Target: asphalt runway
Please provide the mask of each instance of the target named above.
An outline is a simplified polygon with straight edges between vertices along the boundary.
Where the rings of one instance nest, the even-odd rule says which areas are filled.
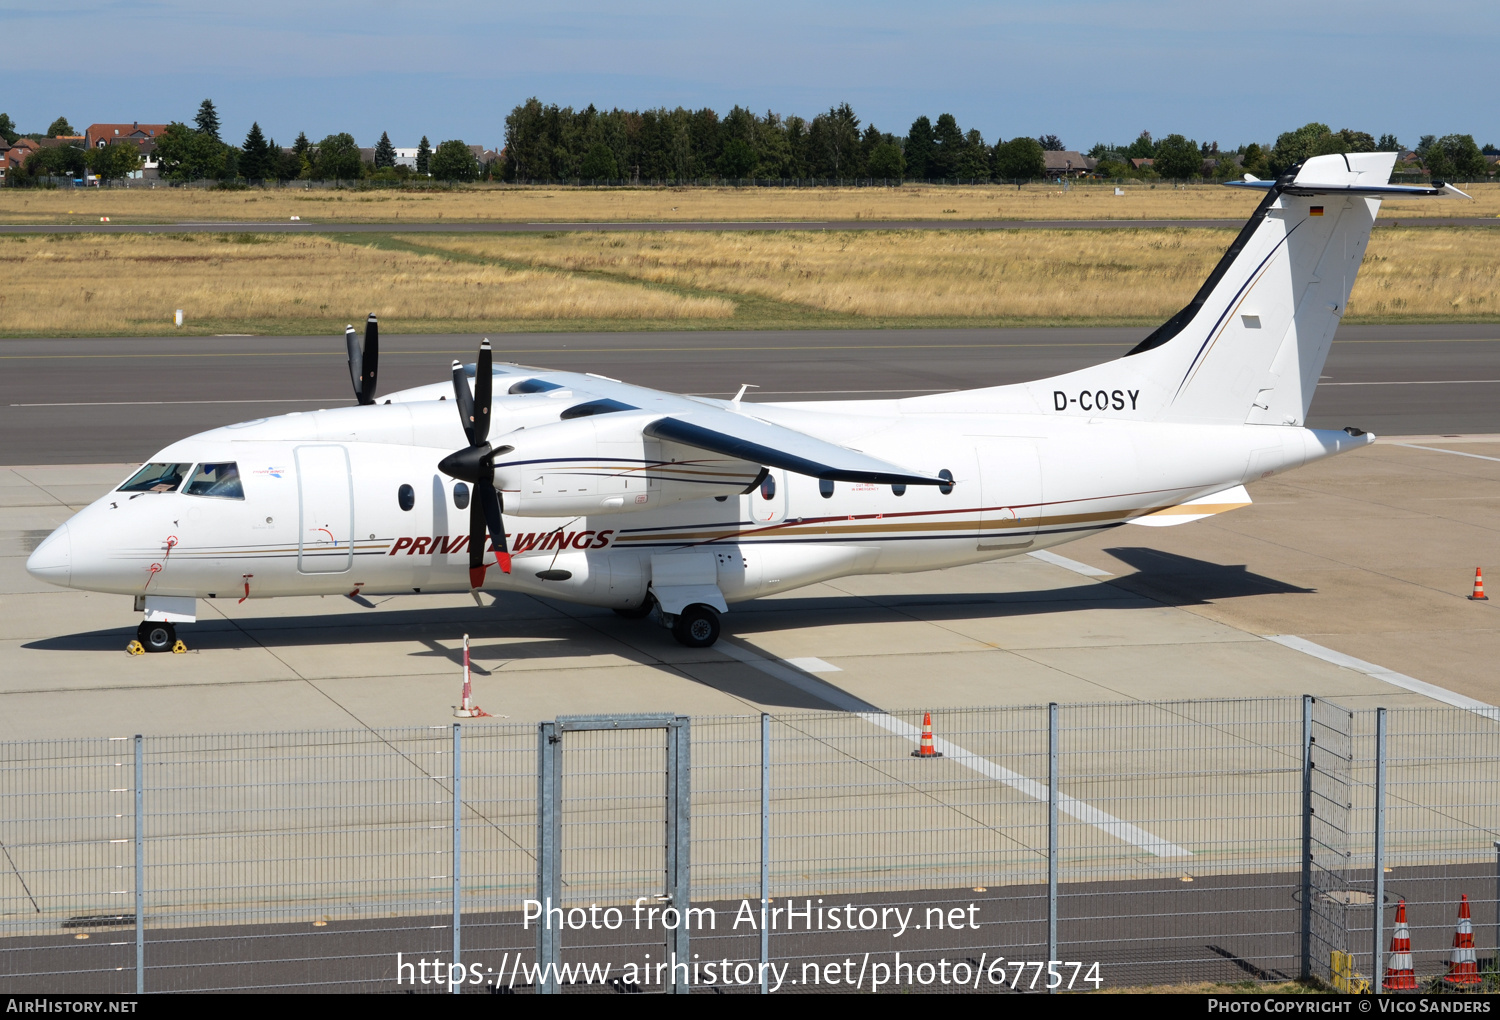
[[[321,223],[305,221],[246,222],[238,221],[149,224],[24,224],[0,225],[0,234],[31,234],[212,233],[229,232],[326,234],[331,233],[517,233],[603,231],[772,231],[795,230],[998,230],[1222,228],[1239,228],[1243,219],[967,220],[701,221],[607,221],[458,223],[450,222],[404,223]],[[1396,225],[1429,227],[1500,226],[1500,218],[1472,217],[1416,217],[1378,222],[1376,227]]]
[[[342,336],[320,337],[195,337],[0,339],[0,446],[9,464],[61,464],[141,461],[177,438],[221,425],[268,415],[352,403]],[[747,400],[850,399],[898,397],[1043,378],[1121,356],[1150,330],[1143,328],[1031,328],[1025,329],[660,332],[491,334],[500,361],[597,373],[656,388],[728,397],[743,383],[758,384]],[[1314,427],[1359,427],[1387,435],[1500,433],[1500,325],[1344,326],[1338,333],[1309,420]],[[383,339],[379,386],[382,393],[446,379],[452,358],[473,359],[478,335],[387,335]]]

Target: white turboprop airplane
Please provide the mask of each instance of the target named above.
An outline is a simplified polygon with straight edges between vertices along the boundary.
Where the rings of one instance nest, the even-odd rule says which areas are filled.
[[[675,395],[598,376],[493,364],[487,340],[475,366],[453,365],[453,380],[375,398],[378,330],[371,314],[362,348],[351,326],[347,338],[358,406],[241,422],[178,441],[47,538],[28,559],[28,572],[58,586],[135,596],[144,649],[163,652],[176,644],[175,623],[194,621],[197,599],[343,594],[348,596],[510,589],[659,619],[686,646],[710,646],[729,604],[845,575],[928,570],[1036,551],[1125,523],[1174,525],[1250,503],[1243,484],[1372,442],[1363,430],[1307,430],[1304,419],[1384,196],[1463,194],[1452,186],[1391,186],[1394,153],[1316,156],[1279,180],[1233,182],[1267,193],[1192,302],[1119,360],[1040,381],[895,400],[754,403]]]

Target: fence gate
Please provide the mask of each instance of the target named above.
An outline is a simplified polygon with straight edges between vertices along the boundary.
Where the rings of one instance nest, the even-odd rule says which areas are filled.
[[[565,716],[539,724],[537,898],[546,913],[537,932],[538,993],[557,993],[566,984],[581,986],[598,979],[597,965],[612,964],[607,981],[639,985],[642,992],[658,984],[677,994],[689,991],[690,719],[664,712],[620,715]],[[633,979],[621,971],[626,961],[638,965]]]
[[[1302,974],[1332,983],[1331,953],[1348,953],[1348,912],[1357,894],[1350,884],[1350,814],[1352,806],[1352,713],[1334,703],[1305,696],[1303,726],[1303,789]]]

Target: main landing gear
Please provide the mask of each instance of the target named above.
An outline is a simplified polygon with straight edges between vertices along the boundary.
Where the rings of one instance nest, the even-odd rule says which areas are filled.
[[[178,642],[174,625],[169,622],[148,622],[139,624],[136,639],[145,652],[159,653],[172,651]]]
[[[615,607],[614,612],[627,619],[641,619],[655,614],[659,622],[670,630],[678,643],[691,648],[706,648],[715,644],[721,633],[720,613],[715,609],[705,604],[695,604],[685,607],[681,613],[674,615],[661,612],[656,600],[649,595],[639,607]]]

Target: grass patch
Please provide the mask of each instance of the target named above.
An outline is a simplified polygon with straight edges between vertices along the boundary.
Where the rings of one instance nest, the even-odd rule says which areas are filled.
[[[392,332],[450,332],[958,327],[1158,324],[1187,303],[1233,236],[1232,230],[1140,229],[1113,231],[804,231],[406,235],[364,234],[295,236],[254,234],[0,236],[0,336],[250,333],[273,334],[331,333],[375,310]],[[1369,247],[1346,317],[1353,322],[1500,322],[1500,231],[1483,228],[1411,228],[1377,232]],[[175,308],[185,310],[185,327],[170,325]]]

